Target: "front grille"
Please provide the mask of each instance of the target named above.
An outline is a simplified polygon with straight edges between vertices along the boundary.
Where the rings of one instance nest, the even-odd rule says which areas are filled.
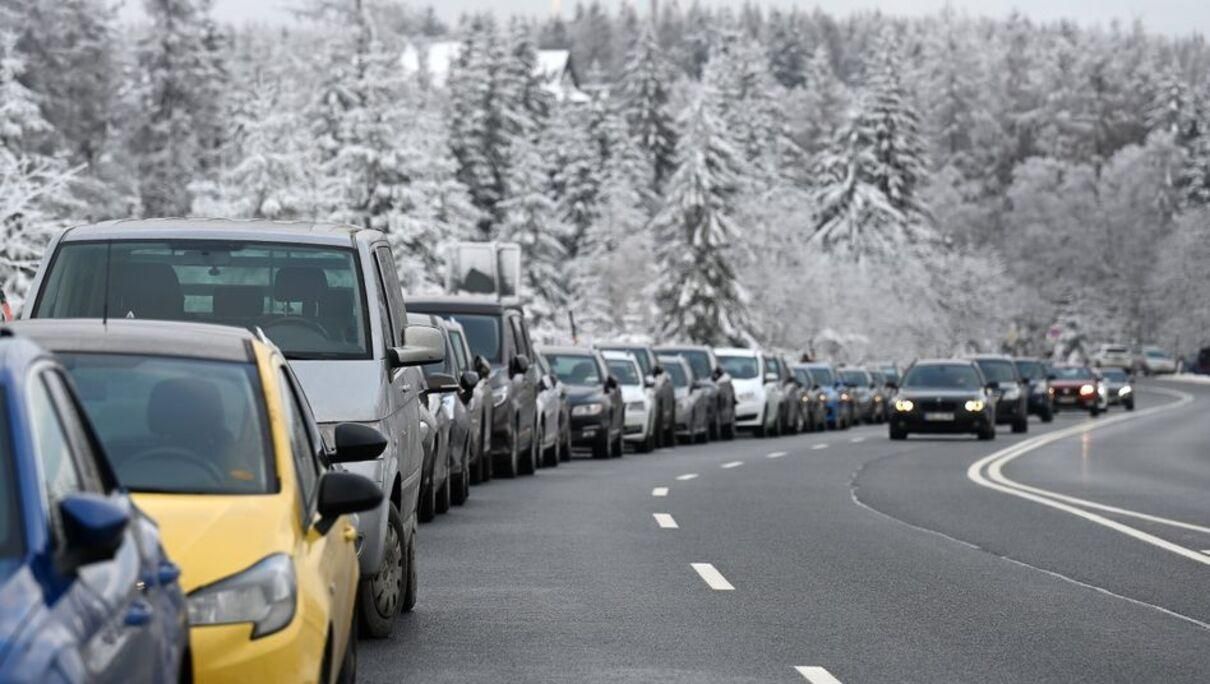
[[[933,399],[921,399],[914,402],[919,409],[923,411],[931,411],[950,412],[957,411],[961,404],[955,400],[931,398]]]

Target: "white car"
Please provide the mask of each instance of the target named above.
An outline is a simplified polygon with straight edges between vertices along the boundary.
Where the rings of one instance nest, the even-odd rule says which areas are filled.
[[[1163,349],[1155,346],[1144,346],[1138,355],[1136,361],[1136,369],[1148,375],[1165,374],[1175,373],[1177,364],[1175,358]]]
[[[655,449],[657,436],[655,428],[656,406],[653,395],[637,360],[631,352],[613,351],[602,351],[601,354],[605,361],[609,372],[617,381],[621,389],[624,405],[624,440],[632,443],[639,452],[646,453]]]
[[[1131,369],[1134,364],[1134,359],[1127,346],[1118,344],[1101,344],[1092,356],[1091,360],[1093,367]]]
[[[714,351],[721,368],[731,377],[736,397],[736,427],[751,430],[761,437],[771,434],[780,434],[782,426],[781,415],[781,404],[783,400],[783,387],[779,376],[767,367],[762,354],[757,350],[738,348],[719,348]]]

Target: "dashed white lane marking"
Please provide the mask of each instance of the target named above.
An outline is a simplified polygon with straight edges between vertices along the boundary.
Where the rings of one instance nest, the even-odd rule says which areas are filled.
[[[669,489],[668,487],[654,487],[651,493],[653,497],[665,497],[668,495]]]
[[[729,469],[737,467],[744,463],[741,461],[734,461],[725,463],[720,466],[724,469]]]
[[[672,516],[666,513],[654,513],[653,516],[659,527],[665,529],[677,529],[678,525]]]
[[[730,591],[734,590],[734,586],[710,563],[691,563],[691,566],[709,587],[714,590],[721,591]]]
[[[812,447],[813,450],[820,450],[828,448],[829,445],[826,443],[820,443],[822,444],[817,444]]]
[[[680,481],[685,481],[694,479],[699,476],[695,473],[690,473],[688,474],[684,474],[679,476],[678,475],[676,479]]]
[[[825,668],[817,666],[799,666],[795,668],[806,680],[812,684],[841,684],[840,680],[837,679],[829,672]]]
[[[786,452],[782,452],[773,452],[769,453],[766,457],[770,459],[777,459],[786,456]]]
[[[866,438],[864,437],[854,437],[849,441],[852,443],[859,443],[864,442]]]

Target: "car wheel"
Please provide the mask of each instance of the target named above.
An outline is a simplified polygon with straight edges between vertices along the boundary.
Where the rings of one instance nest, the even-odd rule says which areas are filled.
[[[897,428],[892,425],[889,430],[889,436],[891,440],[899,441],[907,439],[908,433],[906,430]]]
[[[1020,434],[1028,432],[1028,416],[1021,416],[1013,420],[1012,427],[1012,432],[1015,433]]]
[[[538,453],[540,448],[539,436],[536,425],[534,429],[531,433],[531,440],[529,446],[524,455],[521,455],[518,464],[518,473],[522,475],[532,475],[536,470],[539,457]],[[519,429],[515,434],[519,434]]]
[[[593,446],[593,458],[598,459],[606,459],[610,457],[610,452],[612,445],[607,431],[604,431],[597,439]]]
[[[1133,411],[1135,407],[1133,399],[1123,402],[1124,409],[1128,411]]]
[[[451,504],[452,478],[448,464],[446,476],[443,480],[441,487],[437,489],[437,494],[435,498],[435,511],[439,514],[444,514],[449,511]]]
[[[1051,423],[1054,419],[1054,410],[1049,408],[1043,408],[1040,414],[1040,418],[1043,423]]]
[[[354,684],[357,679],[357,642],[358,638],[357,629],[357,620],[354,618],[351,622],[345,652],[342,659],[340,668],[336,680],[337,684]]]
[[[562,461],[570,461],[572,456],[572,449],[570,431],[570,427],[566,427],[561,430],[561,437],[562,445],[560,457]]]
[[[636,451],[640,453],[649,453],[655,450],[658,446],[656,435],[658,426],[653,423],[649,428],[648,433],[642,441],[637,443]]]
[[[1090,408],[1089,412],[1092,417],[1098,417],[1102,411],[1101,407],[1097,405],[1094,405]]]
[[[427,485],[422,485],[418,504],[417,517],[420,522],[425,523],[430,522],[435,518],[437,505],[436,487],[431,483]]]
[[[619,428],[612,452],[612,458],[620,458],[624,456],[624,428]]]
[[[403,612],[411,612],[416,606],[418,595],[418,570],[416,562],[416,536],[414,528],[407,545],[406,552],[405,579],[402,604],[401,608]]]
[[[982,428],[977,434],[980,441],[993,441],[996,437],[996,429],[993,423]]]
[[[506,457],[502,460],[498,469],[493,466],[493,475],[505,478],[513,478],[517,476],[520,456],[519,452],[518,435],[515,429],[509,437],[509,451]]]
[[[454,505],[463,506],[469,497],[470,489],[470,471],[469,458],[470,444],[464,446],[463,453],[461,473],[455,477],[451,500]]]
[[[396,617],[405,601],[405,579],[410,571],[414,571],[414,563],[409,560],[405,542],[402,519],[393,501],[389,506],[384,555],[380,568],[374,576],[362,579],[359,584],[357,613],[362,633],[371,638],[385,638],[391,635]]]

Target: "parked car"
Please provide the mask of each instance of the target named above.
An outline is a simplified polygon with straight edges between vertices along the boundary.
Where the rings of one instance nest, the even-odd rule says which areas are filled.
[[[180,564],[180,583],[187,595],[194,681],[312,681],[351,680],[356,668],[358,557],[353,514],[369,513],[383,504],[382,490],[366,477],[330,468],[328,464],[373,462],[388,444],[379,430],[356,422],[335,426],[333,449],[324,442],[303,390],[280,350],[246,330],[213,325],[117,319],[113,320],[29,321],[14,327],[56,353],[80,390],[80,399],[121,485],[133,492],[136,504],[155,519],[170,557]]]
[[[890,400],[895,392],[894,385],[881,370],[872,367],[866,369],[870,375],[873,383],[872,388],[876,421],[880,423],[885,422],[890,417]]]
[[[712,349],[705,346],[684,345],[659,347],[656,351],[661,355],[679,355],[688,362],[696,380],[701,382],[709,397],[708,407],[709,411],[710,435],[712,439],[734,440],[737,425],[736,418],[736,395],[731,378],[720,365]]]
[[[159,529],[121,488],[89,420],[82,414],[76,390],[57,361],[33,343],[7,334],[0,341],[0,679],[15,682],[148,682],[191,681],[186,603],[179,580],[180,568],[162,547]]]
[[[802,364],[791,365],[791,370],[803,388],[801,399],[805,411],[808,417],[807,430],[813,431],[827,430],[828,392],[816,382],[808,367]]]
[[[837,375],[852,398],[853,408],[857,421],[869,423],[875,422],[877,415],[875,408],[873,380],[869,373],[864,369],[855,367],[846,367],[838,370]]]
[[[1134,359],[1127,346],[1120,344],[1100,344],[1093,353],[1090,360],[1092,365],[1097,368],[1107,368],[1111,367],[1129,369],[1134,366]]]
[[[676,429],[678,437],[683,443],[706,442],[709,437],[709,404],[711,397],[706,387],[694,378],[692,369],[682,357],[673,355],[660,355],[659,360],[666,371],[675,389],[677,403],[676,408]]]
[[[1118,368],[1106,368],[1101,370],[1102,382],[1106,399],[1107,405],[1120,405],[1128,411],[1133,411],[1135,406],[1133,379],[1125,370]]]
[[[420,365],[440,359],[445,354],[440,333],[429,327],[408,328],[394,257],[383,233],[342,225],[260,220],[155,219],[111,222],[68,229],[53,240],[31,287],[23,317],[181,320],[234,326],[263,331],[282,351],[310,397],[324,438],[331,444],[338,423],[356,422],[388,434],[388,447],[378,459],[347,464],[346,468],[370,478],[383,490],[386,505],[358,516],[362,581],[358,600],[363,634],[378,637],[390,635],[398,612],[412,609],[416,595],[414,568],[409,564],[417,553],[415,532],[423,456],[420,428]]]
[[[628,352],[610,351],[600,351],[610,375],[616,379],[621,388],[625,415],[624,424],[625,440],[633,445],[639,453],[648,453],[656,449],[656,408],[654,402],[647,395],[647,382],[634,356]]]
[[[622,457],[623,453],[624,429],[624,405],[621,388],[616,378],[611,375],[600,352],[591,349],[574,347],[544,347],[538,351],[544,356],[552,371],[566,387],[570,409],[573,446],[591,448],[594,458]]]
[[[1056,365],[1051,369],[1050,384],[1055,390],[1055,412],[1075,408],[1088,411],[1094,417],[1109,407],[1105,390],[1098,373],[1087,365]]]
[[[656,431],[658,447],[673,447],[676,443],[676,400],[674,388],[671,381],[665,374],[665,370],[659,361],[652,347],[645,345],[617,343],[595,345],[600,351],[619,351],[628,352],[634,355],[650,385],[646,391],[649,397],[656,404]]]
[[[533,362],[535,353],[523,310],[517,305],[484,296],[409,298],[408,311],[452,318],[462,325],[472,351],[485,359],[491,367],[489,379],[493,395],[491,445],[493,475],[510,478],[520,474],[532,474],[540,459],[540,442],[538,431],[537,396],[540,391],[541,371]]]
[[[422,421],[424,428],[425,457],[418,514],[420,522],[430,522],[435,515],[447,513],[452,505],[464,503],[469,493],[469,474],[471,419],[466,407],[457,396],[460,386],[458,377],[461,373],[451,341],[442,319],[429,314],[407,313],[408,325],[430,326],[441,331],[445,348],[445,358],[420,367],[423,374],[423,394],[426,400],[423,406]]]
[[[1149,375],[1171,374],[1176,372],[1177,368],[1176,359],[1163,348],[1155,346],[1143,346],[1135,358],[1134,371]]]
[[[736,396],[735,419],[737,428],[751,430],[759,437],[781,434],[784,412],[782,407],[783,389],[780,375],[769,368],[765,355],[757,350],[741,348],[721,348],[713,350],[719,366],[730,378]]]
[[[1044,424],[1053,421],[1054,409],[1054,392],[1048,379],[1049,371],[1046,363],[1038,359],[1030,358],[1015,358],[1014,362],[1020,375],[1028,384],[1028,413],[1039,417]]]
[[[856,413],[854,408],[853,397],[830,363],[816,362],[805,364],[820,392],[826,396],[826,423],[828,429],[838,430],[846,430],[856,422]]]
[[[979,355],[972,358],[983,374],[986,381],[992,386],[996,401],[996,424],[1009,424],[1014,433],[1024,433],[1028,431],[1028,408],[1029,382],[1021,376],[1011,357],[999,355]]]
[[[892,440],[903,440],[913,433],[936,434],[956,434],[973,433],[981,440],[994,440],[996,435],[996,396],[977,365],[973,361],[953,360],[927,360],[914,362],[905,372],[894,402],[894,409],[889,426],[889,435]]]
[[[538,396],[539,430],[543,464],[554,468],[562,461],[570,460],[571,448],[570,410],[568,405],[566,388],[552,371],[542,354],[537,354],[534,359],[538,366],[542,375],[540,392]]]
[[[491,435],[492,390],[489,383],[490,365],[483,357],[472,354],[463,328],[454,318],[443,319],[458,370],[459,397],[465,406],[470,420],[470,484],[477,484],[491,477],[489,450]]]
[[[784,355],[776,354],[771,357],[769,365],[777,374],[781,382],[783,401],[783,422],[784,432],[795,435],[799,434],[806,428],[808,421],[802,405],[803,388],[790,369],[790,363]]]

